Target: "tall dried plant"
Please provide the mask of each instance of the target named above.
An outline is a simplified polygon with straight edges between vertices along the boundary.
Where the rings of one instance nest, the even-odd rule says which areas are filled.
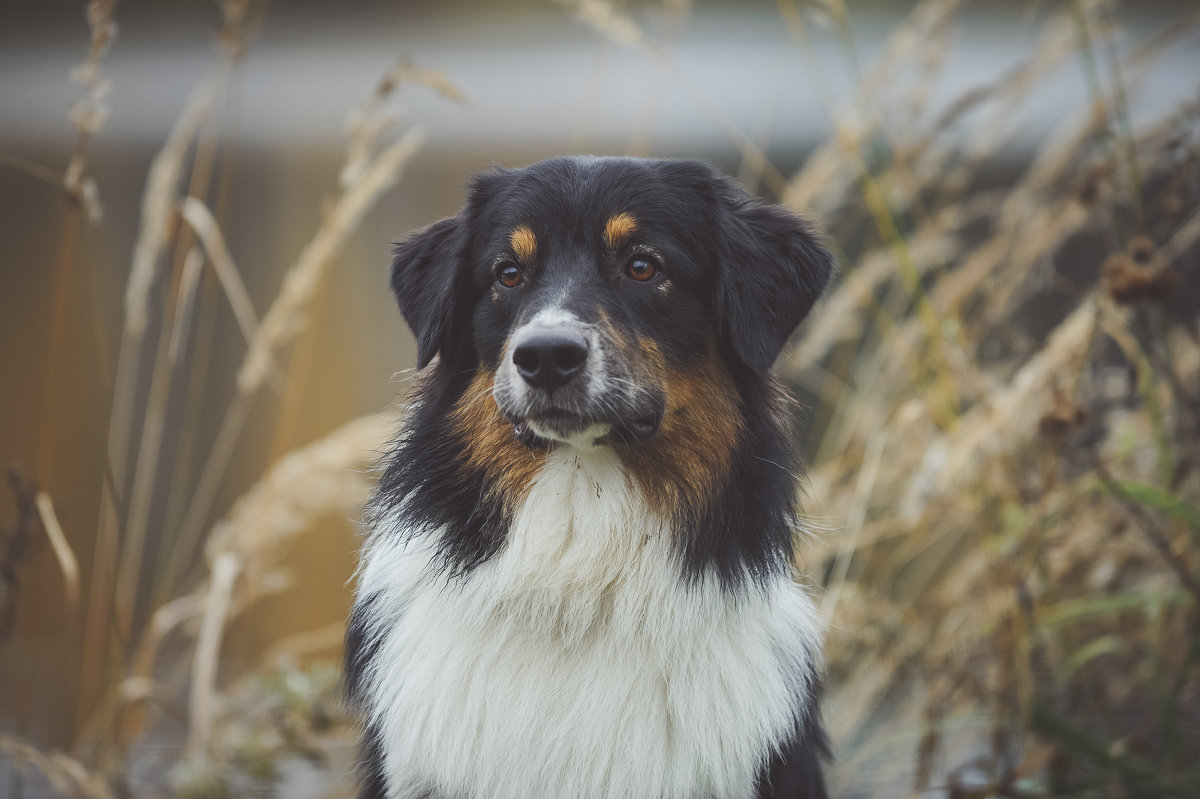
[[[214,494],[238,440],[249,404],[265,383],[283,381],[287,349],[307,324],[307,310],[325,272],[370,210],[395,184],[425,138],[417,128],[395,133],[398,119],[388,108],[390,96],[404,84],[421,84],[457,101],[463,96],[446,76],[402,58],[384,76],[364,106],[352,116],[346,163],[325,219],[285,275],[278,295],[259,319],[208,194],[230,175],[214,178],[222,124],[219,109],[266,8],[250,0],[220,3],[222,18],[216,62],[196,86],[149,169],[127,285],[107,442],[107,465],[89,579],[84,582],[48,491],[37,494],[36,508],[65,578],[68,607],[74,607],[82,583],[87,591],[76,760],[37,755],[16,739],[7,747],[61,788],[60,774],[83,762],[117,779],[137,741],[159,717],[181,674],[161,661],[164,643],[175,633],[193,641],[191,684],[189,761],[204,762],[217,716],[217,670],[223,630],[231,618],[283,584],[284,565],[278,562],[281,543],[332,511],[347,515],[363,500],[366,472],[388,431],[374,418],[347,425],[324,441],[289,455],[236,505],[230,520],[211,528]],[[188,339],[207,266],[241,329],[248,348],[223,422],[178,528],[157,530],[152,504],[171,484],[172,472],[162,464],[167,442],[174,436],[166,420],[183,399],[176,389],[189,363]],[[86,142],[102,128],[107,84],[100,61],[115,37],[114,3],[94,2],[87,9],[93,36],[88,62],[74,75],[85,86],[85,97],[72,115],[81,135],[64,183],[71,198],[95,220],[100,213],[95,184],[86,172]],[[147,556],[152,541],[167,548],[166,570],[147,580]],[[157,342],[148,375],[141,373],[147,342]],[[203,566],[197,570],[195,556],[225,548]],[[280,491],[281,469],[292,487]],[[145,413],[135,425],[134,409],[144,405]],[[238,519],[253,514],[253,530]]]

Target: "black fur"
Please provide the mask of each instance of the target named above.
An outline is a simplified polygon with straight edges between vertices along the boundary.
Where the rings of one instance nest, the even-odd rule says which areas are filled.
[[[371,633],[367,620],[373,606],[378,600],[377,596],[360,597],[356,602],[347,624],[344,648],[344,688],[346,695],[353,703],[357,704],[362,700],[361,689],[366,669],[378,651],[379,641],[371,637]]]
[[[776,397],[767,371],[792,331],[810,309],[830,277],[832,260],[803,220],[777,206],[758,206],[734,183],[700,162],[603,159],[600,170],[590,161],[555,159],[521,170],[499,170],[474,179],[465,211],[413,235],[397,247],[390,280],[402,312],[417,338],[421,367],[441,352],[438,378],[430,382],[388,461],[373,506],[386,509],[408,497],[421,522],[453,531],[444,541],[447,565],[463,572],[485,561],[502,545],[508,521],[497,499],[485,497],[482,474],[465,481],[454,457],[462,447],[450,433],[447,412],[464,391],[478,363],[495,365],[512,319],[496,315],[484,296],[492,282],[493,255],[509,229],[533,216],[547,232],[578,240],[578,220],[631,209],[640,227],[656,231],[673,283],[683,286],[666,305],[634,308],[620,320],[656,340],[675,363],[686,363],[701,356],[708,327],[733,368],[750,429],[735,459],[735,477],[710,513],[697,518],[680,508],[684,563],[692,574],[712,568],[735,584],[744,575],[758,575],[791,562],[796,474],[801,470],[777,421]]]
[[[359,710],[363,710],[361,690],[366,670],[378,651],[379,641],[371,636],[371,632],[366,620],[378,597],[360,597],[354,607],[347,625],[345,639],[344,688],[347,699]],[[368,724],[363,734],[360,765],[358,770],[360,783],[359,799],[386,799],[386,786],[383,774],[383,754],[379,736],[373,725]]]
[[[359,799],[387,799],[387,788],[384,769],[382,745],[380,737],[374,726],[368,725],[363,735],[361,761],[358,769],[360,781]]]
[[[780,398],[768,370],[796,326],[810,310],[831,275],[832,260],[803,220],[777,206],[758,206],[734,183],[700,162],[627,159],[555,159],[520,170],[496,170],[473,181],[465,210],[417,233],[396,247],[390,281],[404,317],[416,335],[420,368],[441,355],[433,376],[422,381],[417,401],[387,461],[367,516],[378,518],[402,502],[419,527],[441,530],[441,555],[450,574],[464,574],[484,563],[503,546],[511,519],[484,474],[466,470],[449,415],[480,365],[495,369],[517,310],[491,298],[496,260],[514,226],[535,220],[539,247],[553,253],[553,267],[613,298],[606,310],[615,323],[653,339],[670,363],[685,366],[703,357],[712,339],[733,375],[745,423],[728,482],[706,509],[677,508],[675,520],[683,579],[714,571],[731,591],[745,590],[791,566],[798,464],[781,421]],[[613,257],[589,241],[580,225],[625,210],[635,215],[639,231],[651,232],[672,284],[669,299],[607,280],[602,271]],[[819,762],[828,755],[814,701],[791,740],[772,756],[759,778],[758,797],[826,797]],[[347,634],[347,689],[353,699],[376,647],[362,624],[365,600],[356,609]],[[383,796],[378,736],[368,729],[364,797]]]
[[[824,799],[828,796],[822,773],[822,762],[831,758],[827,739],[816,718],[817,704],[814,696],[810,712],[801,719],[794,734],[779,751],[774,754],[758,778],[757,799]]]
[[[410,497],[409,513],[415,524],[431,530],[441,528],[452,532],[441,539],[442,553],[447,569],[455,573],[464,573],[484,562],[499,550],[511,520],[497,495],[488,491],[484,474],[463,469],[459,457],[464,444],[452,432],[448,411],[465,390],[472,374],[468,372],[459,372],[433,384],[415,408],[386,466],[371,503],[370,516]]]

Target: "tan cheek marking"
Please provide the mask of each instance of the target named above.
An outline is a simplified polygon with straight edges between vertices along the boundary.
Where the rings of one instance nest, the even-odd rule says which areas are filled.
[[[657,375],[666,392],[667,403],[662,424],[657,434],[647,442],[622,448],[622,458],[650,503],[661,513],[669,516],[681,507],[704,508],[727,482],[735,452],[744,428],[739,397],[732,378],[712,344],[707,355],[696,364],[684,369],[669,367],[653,342],[638,341],[646,366],[646,378],[652,379]]]
[[[500,413],[492,393],[496,373],[480,368],[463,397],[450,413],[454,431],[463,443],[462,461],[469,469],[481,471],[489,478],[494,490],[499,492],[503,501],[512,507],[524,498],[541,464],[537,456],[516,438],[511,425]]]
[[[536,238],[532,230],[527,225],[521,225],[514,229],[510,235],[510,244],[518,259],[526,263],[531,263],[536,256],[537,246]]]
[[[634,216],[626,211],[612,216],[607,221],[603,233],[604,243],[611,249],[616,249],[637,230],[637,222]]]

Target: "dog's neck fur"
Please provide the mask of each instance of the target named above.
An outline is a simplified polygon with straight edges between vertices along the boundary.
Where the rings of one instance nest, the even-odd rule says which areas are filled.
[[[671,523],[655,516],[609,446],[578,450],[563,445],[549,452],[524,501],[516,508],[500,552],[471,570],[452,577],[438,556],[438,530],[413,530],[402,501],[379,517],[359,575],[359,594],[377,650],[361,683],[370,725],[384,744],[384,771],[397,796],[567,796],[584,784],[594,797],[752,797],[761,760],[805,712],[814,672],[818,624],[811,601],[786,572],[730,592],[713,573],[684,577]]]

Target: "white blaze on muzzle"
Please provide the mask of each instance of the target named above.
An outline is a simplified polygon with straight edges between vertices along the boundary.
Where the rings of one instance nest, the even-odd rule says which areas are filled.
[[[581,429],[569,423],[571,415],[584,420],[602,415],[607,375],[605,347],[598,327],[584,322],[572,312],[556,307],[542,310],[515,330],[509,339],[497,373],[496,400],[505,414],[526,419],[532,431],[541,438],[589,448],[612,429],[609,422],[596,422]]]

